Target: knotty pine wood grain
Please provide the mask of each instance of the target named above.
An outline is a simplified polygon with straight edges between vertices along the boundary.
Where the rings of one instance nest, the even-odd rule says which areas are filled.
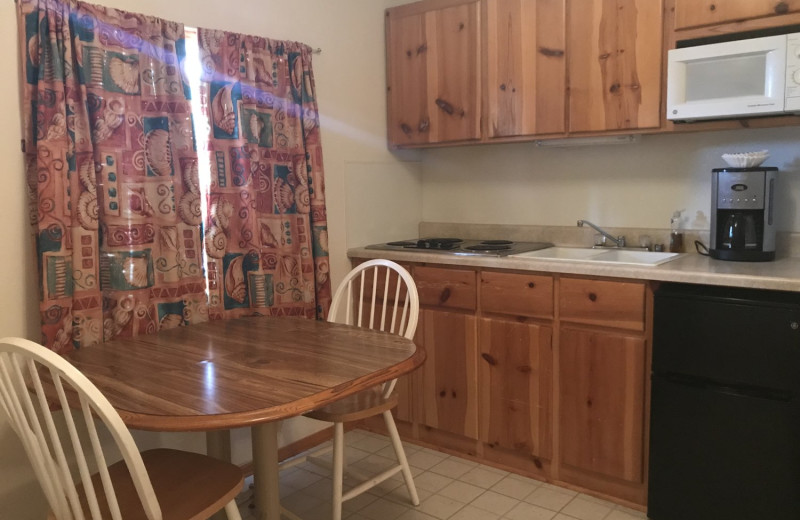
[[[426,38],[429,54],[427,75],[428,111],[431,115],[431,142],[446,142],[480,138],[480,3],[476,1],[430,12],[425,15]]]
[[[557,134],[565,132],[566,78],[566,36],[564,0],[487,0],[485,4],[486,34],[485,50],[486,88],[487,134],[489,138],[540,134]]]
[[[422,424],[462,436],[477,439],[478,435],[477,360],[476,329],[476,319],[474,315],[428,309],[420,311],[420,322],[418,326],[417,343],[426,350],[427,358],[426,363],[416,376],[419,385],[416,414]]]
[[[480,276],[480,307],[482,312],[495,313],[517,316],[538,317],[548,319],[553,318],[553,276],[493,271],[481,271]]]
[[[513,450],[535,458],[552,459],[552,374],[553,362],[552,341],[553,327],[498,318],[480,318],[479,323],[479,385],[481,389],[480,426],[481,440],[493,448],[498,447]]]
[[[559,316],[562,321],[638,331],[643,331],[645,323],[645,283],[585,279],[581,278],[562,277],[560,281],[559,306]]]
[[[386,13],[387,57],[387,121],[390,146],[400,146],[480,139],[481,96],[480,73],[480,2],[476,0],[435,0],[430,2],[419,2],[390,9]]]
[[[156,431],[199,431],[246,426],[298,415],[410,372],[423,363],[426,354],[409,340],[396,335],[331,323],[297,318],[254,317],[203,323],[133,338],[121,338],[76,351],[66,357],[90,379],[111,402],[129,427]]]
[[[427,62],[424,14],[415,13],[404,16],[393,16],[387,11],[386,27],[387,53],[387,89],[388,133],[389,142],[398,145],[420,144],[430,142],[430,134],[422,124],[430,121],[425,86],[427,82]]]
[[[756,18],[771,17],[779,17],[786,14],[800,12],[800,0],[675,0],[675,23],[674,28],[677,30],[695,27],[739,21]],[[779,25],[783,23],[778,19],[774,24]]]
[[[568,65],[569,87],[569,133],[611,130],[658,128],[661,121],[662,0],[585,0],[567,2],[567,37],[569,53]]]
[[[418,291],[420,299],[420,305],[446,309],[452,309],[475,310],[477,294],[476,285],[476,271],[469,269],[450,269],[437,267],[415,266],[413,270],[413,275]]]
[[[644,459],[643,430],[645,419],[644,415],[646,346],[643,337],[562,327],[560,332],[559,363],[560,448],[561,464],[639,484],[644,481],[643,463]]]

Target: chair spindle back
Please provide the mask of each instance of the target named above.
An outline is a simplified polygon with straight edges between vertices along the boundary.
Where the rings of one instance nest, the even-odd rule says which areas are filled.
[[[327,321],[340,323],[392,333],[413,339],[419,318],[419,298],[415,282],[406,269],[392,261],[379,259],[363,262],[348,273],[335,292]],[[388,397],[393,391],[396,379],[384,384],[384,395]]]
[[[112,435],[129,471],[145,512],[150,520],[160,520],[162,516],[152,485],[137,447],[130,433],[114,408],[88,379],[62,357],[40,345],[20,338],[0,338],[0,405],[8,417],[12,428],[20,438],[55,518],[81,520],[85,518],[75,481],[80,481],[92,520],[102,520],[104,510],[109,512],[113,520],[118,520],[122,517],[107,467],[106,456],[96,427],[95,418],[99,418]],[[60,408],[63,412],[66,428],[57,428],[52,408]],[[101,497],[96,491],[92,478],[92,468],[99,473]],[[73,478],[68,460],[74,460],[77,465],[77,475]],[[79,431],[85,425],[85,434]]]

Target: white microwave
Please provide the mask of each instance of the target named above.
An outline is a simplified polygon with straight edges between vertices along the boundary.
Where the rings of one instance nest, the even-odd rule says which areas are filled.
[[[667,90],[667,118],[676,122],[709,119],[718,119],[788,113],[800,113],[800,33],[747,39],[676,49],[668,51]]]

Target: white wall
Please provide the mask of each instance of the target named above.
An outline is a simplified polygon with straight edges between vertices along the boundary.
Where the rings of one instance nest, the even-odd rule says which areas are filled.
[[[709,229],[711,168],[726,166],[719,156],[727,152],[769,149],[771,156],[764,164],[780,168],[777,208],[777,230],[800,232],[800,216],[797,199],[800,195],[800,127],[773,129],[644,136],[639,144],[595,146],[574,148],[538,148],[530,143],[452,148],[429,150],[423,154],[423,220],[433,222],[451,222],[574,226],[577,219],[588,219],[602,226],[668,228],[670,215],[676,210],[686,209],[685,226],[691,229]]]
[[[382,206],[369,196],[392,197],[393,212],[378,212],[372,220],[373,234],[381,223],[415,228],[421,214],[420,176],[418,163],[399,165],[399,159],[387,151],[385,144],[385,116],[384,7],[404,2],[365,0],[224,0],[96,0],[99,4],[178,20],[190,25],[249,33],[277,39],[298,40],[324,51],[313,59],[322,126],[332,275],[335,285],[350,267],[346,257],[347,244],[359,245],[367,242],[358,234],[371,232],[352,216],[349,231],[346,203],[359,216],[370,209]],[[21,336],[39,340],[35,263],[28,225],[23,163],[20,148],[19,98],[15,3],[7,0],[0,5],[0,67],[5,72],[0,79],[0,155],[3,159],[4,189],[0,191],[0,214],[3,224],[0,239],[7,252],[0,257],[0,286],[4,290],[0,306],[0,336]],[[0,519],[21,520],[44,517],[45,504],[15,435],[0,416]],[[204,444],[202,434],[139,433],[136,440],[144,447],[167,445],[202,451]],[[313,432],[319,424],[295,419],[284,424],[281,441],[285,443]],[[245,460],[250,456],[246,430],[234,432],[234,459]],[[389,174],[400,171],[403,180]]]

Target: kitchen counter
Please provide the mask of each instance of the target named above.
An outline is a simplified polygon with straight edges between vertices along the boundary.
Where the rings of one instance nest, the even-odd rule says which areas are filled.
[[[644,267],[622,264],[597,263],[580,261],[550,260],[516,257],[463,256],[444,253],[405,251],[385,251],[362,248],[348,249],[349,258],[384,258],[399,262],[433,263],[437,264],[569,274],[712,285],[800,292],[800,258],[784,258],[769,262],[730,262],[717,260],[694,253],[688,253],[658,266]]]

